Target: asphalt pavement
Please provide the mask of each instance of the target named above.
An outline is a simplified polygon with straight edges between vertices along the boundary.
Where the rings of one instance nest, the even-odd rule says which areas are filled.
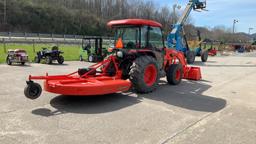
[[[38,75],[44,75],[46,71],[50,74],[65,74],[75,71],[79,68],[85,67],[91,64],[84,62],[67,62],[63,65],[28,64],[24,67],[19,65],[11,66],[0,64],[0,144],[68,144],[72,143],[76,144],[85,143],[94,144],[98,143],[111,144],[155,144],[159,143],[190,144],[255,144],[256,138],[256,53],[238,54],[233,56],[219,57],[210,57],[207,63],[201,63],[198,57],[195,66],[201,67],[203,79],[200,81],[190,81],[184,80],[179,86],[170,86],[166,84],[166,80],[162,79],[158,89],[154,92],[149,94],[141,95],[131,92],[95,97],[70,97],[44,92],[40,98],[33,101],[25,98],[23,91],[26,84],[25,82],[29,74]]]

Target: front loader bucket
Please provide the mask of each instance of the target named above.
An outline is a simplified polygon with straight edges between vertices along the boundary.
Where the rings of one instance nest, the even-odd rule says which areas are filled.
[[[185,69],[184,78],[185,79],[194,80],[199,81],[197,80],[201,80],[202,77],[200,67],[188,67]]]

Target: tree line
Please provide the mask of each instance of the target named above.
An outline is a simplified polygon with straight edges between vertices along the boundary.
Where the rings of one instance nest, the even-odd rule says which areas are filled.
[[[158,21],[163,24],[165,28],[168,28],[168,25],[172,19],[171,11],[166,7],[160,8],[162,9],[157,9],[152,1],[134,0],[7,0],[7,24],[1,24],[1,31],[35,32],[70,34],[93,35],[106,35],[110,34],[109,30],[107,29],[106,24],[109,20],[125,18],[138,18],[153,19]],[[0,7],[3,8],[3,1],[0,2]]]
[[[154,2],[150,0],[7,0],[7,24],[1,23],[0,26],[0,31],[25,32],[71,34],[88,35],[111,36],[112,32],[107,28],[106,24],[109,20],[129,18],[142,18],[155,20],[163,24],[163,27],[165,35],[170,32],[170,25],[177,21],[178,15],[173,13],[171,8],[167,6],[160,7],[156,6]],[[216,39],[226,41],[234,39],[236,40],[240,39],[247,40],[248,37],[241,35],[233,35],[225,29],[216,27],[215,29],[199,28],[188,22],[186,29],[188,37],[192,39],[196,33],[195,30],[200,30],[203,38]],[[4,2],[0,0],[0,10],[2,11],[4,6]]]

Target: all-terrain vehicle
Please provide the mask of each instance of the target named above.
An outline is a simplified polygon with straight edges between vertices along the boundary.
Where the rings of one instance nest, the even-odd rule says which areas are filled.
[[[26,62],[28,62],[28,56],[26,51],[25,50],[17,49],[15,50],[8,50],[6,61],[6,62],[8,65],[12,65],[12,63],[19,63],[23,65],[25,65]]]
[[[99,62],[103,60],[107,55],[107,49],[105,48],[103,48],[103,39],[100,37],[86,37],[88,38],[83,38],[82,43],[82,47],[80,51],[80,55],[79,57],[80,61],[84,61],[85,57],[83,54],[86,52],[87,54],[87,61],[90,62]]]
[[[25,96],[30,99],[35,99],[39,97],[42,91],[41,86],[38,84],[33,82],[33,80],[45,80],[44,85],[44,89],[49,92],[65,95],[88,96],[94,96],[127,91],[133,87],[138,93],[148,93],[154,91],[158,86],[159,79],[166,76],[167,82],[171,85],[178,85],[182,79],[199,80],[201,79],[201,72],[199,67],[191,67],[187,65],[185,58],[182,52],[179,52],[172,48],[165,48],[162,30],[162,25],[156,21],[137,19],[126,19],[124,20],[120,20],[110,21],[108,24],[109,27],[115,30],[115,40],[116,46],[112,49],[108,50],[114,52],[103,61],[86,68],[80,68],[75,72],[65,75],[49,76],[47,73],[46,76],[29,76],[26,87],[24,91]]]
[[[34,61],[37,63],[38,63],[42,62],[40,61],[44,59],[46,64],[52,64],[52,62],[58,60],[56,61],[60,64],[63,64],[64,62],[64,58],[61,54],[65,53],[61,51],[60,51],[58,47],[57,46],[53,46],[51,50],[50,50],[46,48],[42,48],[42,50],[38,52],[37,53],[37,54]]]

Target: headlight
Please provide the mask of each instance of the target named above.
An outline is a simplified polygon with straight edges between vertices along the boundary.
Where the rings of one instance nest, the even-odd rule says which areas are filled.
[[[180,63],[179,59],[175,59],[175,63],[177,64]]]
[[[123,58],[124,55],[122,51],[118,51],[117,53],[117,57],[122,58]]]

